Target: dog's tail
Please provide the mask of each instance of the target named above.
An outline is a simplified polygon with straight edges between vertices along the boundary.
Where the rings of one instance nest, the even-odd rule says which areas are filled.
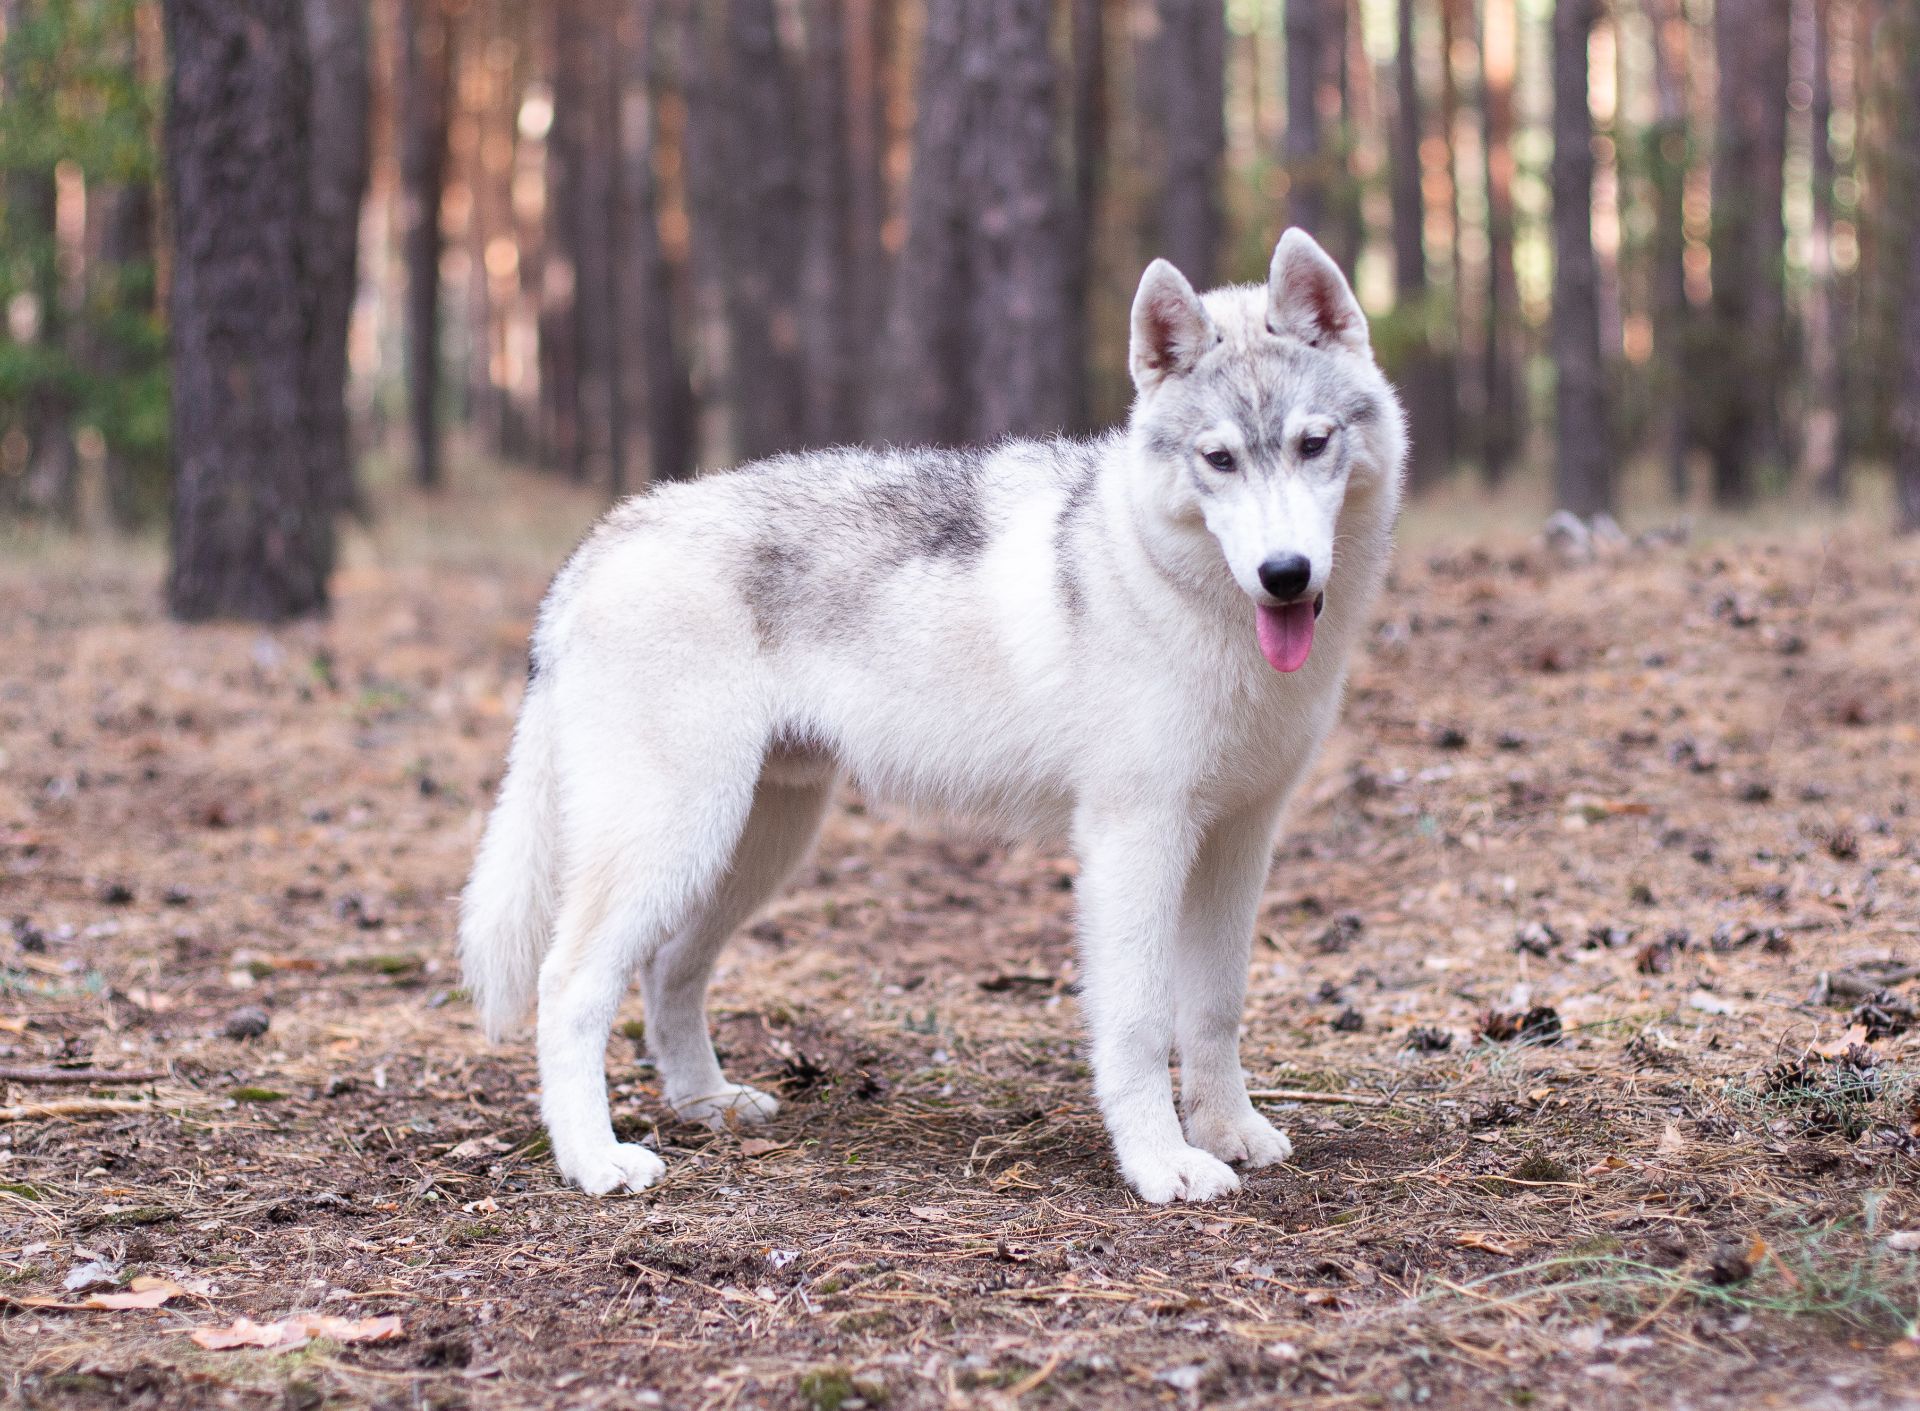
[[[551,689],[536,681],[529,686],[515,729],[507,769],[461,900],[458,949],[466,986],[489,1038],[496,1041],[524,1014],[533,995],[539,964],[548,946],[556,902],[558,799],[555,728]]]

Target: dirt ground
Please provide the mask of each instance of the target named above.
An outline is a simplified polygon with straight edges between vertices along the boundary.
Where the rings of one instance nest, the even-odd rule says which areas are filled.
[[[450,921],[518,699],[530,612],[577,519],[498,484],[357,544],[330,623],[280,630],[174,627],[159,616],[150,550],[40,549],[0,573],[0,1265],[0,1400],[42,1408],[1215,1406],[1920,1407],[1920,982],[1920,549],[1862,528],[1644,544],[1581,564],[1525,538],[1405,549],[1336,736],[1281,845],[1260,922],[1243,1055],[1256,1087],[1360,1101],[1268,1100],[1298,1153],[1216,1206],[1151,1209],[1128,1195],[1109,1162],[1078,1045],[1070,862],[1059,847],[987,843],[844,798],[816,860],[725,958],[715,1024],[730,1071],[783,1094],[781,1117],[747,1138],[674,1124],[660,1103],[634,1000],[609,1055],[618,1124],[664,1152],[669,1178],[644,1195],[594,1201],[559,1186],[538,1128],[529,1044],[485,1045],[456,986]],[[397,1338],[341,1321],[293,1348],[208,1350],[191,1335],[307,1314],[400,1320]]]

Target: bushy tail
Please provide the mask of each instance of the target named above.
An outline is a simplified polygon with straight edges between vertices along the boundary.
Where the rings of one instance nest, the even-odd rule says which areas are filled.
[[[558,804],[551,691],[535,685],[527,693],[518,719],[504,778],[461,901],[458,950],[467,988],[489,1038],[496,1041],[525,1013],[535,988],[539,964],[549,944],[556,899]]]

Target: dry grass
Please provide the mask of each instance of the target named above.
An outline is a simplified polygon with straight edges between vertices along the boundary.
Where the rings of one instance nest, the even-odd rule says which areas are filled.
[[[0,922],[0,1065],[162,1071],[153,1083],[5,1084],[7,1108],[108,1099],[97,1113],[15,1112],[0,1127],[0,1396],[48,1407],[1233,1405],[1820,1406],[1915,1405],[1920,1267],[1889,1235],[1920,1228],[1913,1033],[1845,1047],[1852,995],[1810,1002],[1819,974],[1920,962],[1920,834],[1913,815],[1920,701],[1916,551],[1859,528],[1635,550],[1603,565],[1563,567],[1520,539],[1447,550],[1416,532],[1356,678],[1349,715],[1279,851],[1255,960],[1245,1057],[1256,1087],[1370,1095],[1383,1105],[1277,1102],[1299,1155],[1217,1207],[1141,1207],[1111,1172],[1076,1041],[1070,864],[1055,847],[975,842],[845,800],[814,864],[730,952],[716,992],[718,1038],[733,1070],[784,1091],[785,1113],[751,1141],[671,1124],[641,1054],[637,1003],[609,1058],[620,1124],[660,1143],[670,1178],[645,1196],[593,1202],[558,1187],[538,1131],[527,1045],[486,1049],[453,987],[449,914],[501,757],[542,575],[586,513],[490,479],[450,511],[402,506],[352,549],[333,622],[278,631],[174,628],[154,614],[154,557],[48,547],[0,578]],[[183,1330],[303,1311],[403,1317],[403,1343],[208,1353]],[[92,1257],[199,1288],[156,1312],[54,1312],[25,1304]],[[1488,1013],[1554,1010],[1560,1043],[1481,1039]],[[264,1011],[264,1035],[226,1035],[242,1006]]]

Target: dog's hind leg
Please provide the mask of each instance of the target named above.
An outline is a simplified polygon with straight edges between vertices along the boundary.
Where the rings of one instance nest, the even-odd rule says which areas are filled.
[[[768,899],[811,847],[833,786],[831,771],[823,769],[818,779],[792,784],[762,775],[749,816],[727,872],[705,905],[641,966],[648,1040],[659,1066],[668,1103],[681,1118],[720,1127],[730,1122],[753,1124],[769,1118],[779,1109],[776,1099],[751,1087],[727,1081],[713,1051],[706,1013],[706,991],[717,956],[728,937]]]
[[[646,751],[623,739],[613,697],[607,693],[578,712],[579,727],[562,741],[569,754],[563,782],[563,882],[553,945],[540,969],[537,1033],[543,1110],[557,1165],[565,1177],[590,1193],[645,1188],[665,1170],[658,1156],[642,1146],[618,1143],[611,1128],[604,1059],[611,1024],[633,971],[704,909],[723,880],[752,803],[759,753],[756,740],[733,738],[710,724],[702,740]]]

